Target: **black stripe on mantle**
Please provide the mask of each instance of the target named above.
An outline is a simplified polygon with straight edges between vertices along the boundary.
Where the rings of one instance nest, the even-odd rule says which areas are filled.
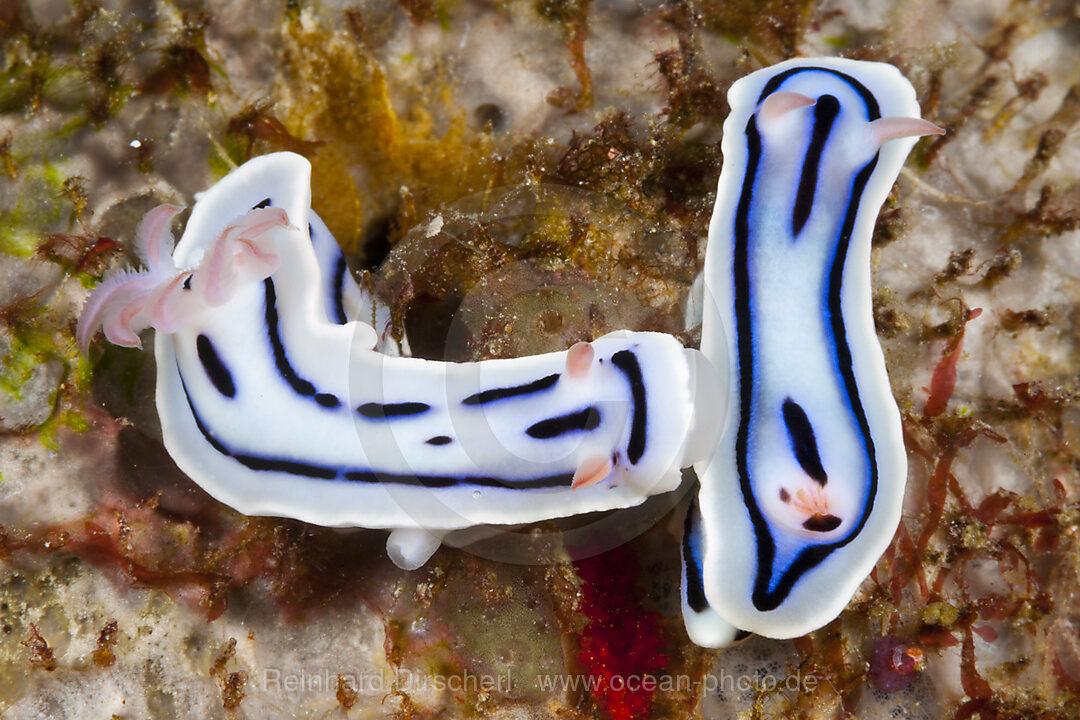
[[[279,472],[309,479],[369,483],[386,483],[399,485],[438,488],[465,486],[486,487],[519,490],[570,487],[573,480],[573,474],[560,474],[515,480],[510,480],[487,476],[411,475],[385,472],[367,468],[341,467],[278,456],[263,455],[243,452],[228,446],[207,427],[199,413],[189,392],[178,363],[177,373],[193,420],[201,435],[215,451],[254,471]]]
[[[746,128],[748,151],[747,164],[734,221],[733,271],[739,393],[739,422],[736,438],[736,460],[740,489],[754,529],[757,554],[757,569],[752,596],[753,605],[760,611],[773,610],[783,603],[798,580],[832,553],[852,541],[863,528],[872,510],[878,481],[875,447],[855,380],[850,349],[847,344],[842,312],[841,295],[843,270],[862,194],[878,162],[878,154],[855,176],[849,196],[849,202],[829,273],[826,309],[833,336],[837,366],[864,442],[870,471],[869,492],[859,521],[845,537],[835,542],[803,548],[774,584],[771,569],[776,555],[776,544],[754,496],[748,464],[748,438],[751,413],[754,364],[751,311],[751,283],[748,266],[749,242],[749,214],[761,151],[761,138],[752,115]],[[792,68],[771,78],[765,86],[758,102],[778,89],[784,80],[798,72],[815,71],[829,73],[847,82],[863,99],[869,121],[879,119],[879,104],[866,87],[847,74],[826,68],[812,66]]]

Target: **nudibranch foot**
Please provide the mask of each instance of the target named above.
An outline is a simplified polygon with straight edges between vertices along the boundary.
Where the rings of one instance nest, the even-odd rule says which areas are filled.
[[[687,594],[686,623],[698,637],[706,608],[728,624],[770,637],[796,637],[824,625],[840,612],[888,544],[899,521],[907,464],[898,412],[874,329],[870,285],[870,239],[877,213],[917,136],[943,132],[920,117],[914,89],[893,66],[877,63],[823,58],[789,60],[742,78],[731,87],[722,145],[724,159],[706,254],[701,352],[721,370],[733,398],[728,422],[711,458],[698,464],[700,524],[688,521],[689,545],[683,555],[688,585],[701,591]]]
[[[387,539],[386,548],[388,556],[397,567],[406,570],[415,570],[425,565],[432,555],[438,550],[446,533],[418,528],[399,528],[391,531]]]
[[[728,646],[744,638],[747,634],[726,621],[711,608],[704,592],[701,549],[700,512],[696,501],[692,501],[687,510],[682,531],[682,553],[683,565],[681,595],[684,623],[690,639],[696,644],[703,647],[719,648]]]

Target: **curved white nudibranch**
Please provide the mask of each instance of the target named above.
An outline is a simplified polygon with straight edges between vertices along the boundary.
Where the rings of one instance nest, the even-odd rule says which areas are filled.
[[[101,322],[112,341],[136,345],[138,328],[156,327],[157,403],[165,445],[180,468],[216,498],[247,514],[287,516],[322,525],[392,529],[389,554],[403,568],[423,565],[446,531],[481,524],[513,524],[636,505],[649,496],[677,488],[681,469],[709,453],[711,441],[693,442],[695,354],[664,334],[619,332],[548,355],[455,364],[377,353],[372,318],[384,324],[387,318],[355,284],[328,229],[310,212],[309,163],[297,154],[279,153],[250,160],[199,197],[176,249],[170,255],[168,227],[176,208],[154,211],[141,226],[138,241],[148,270],[107,279],[89,300],[78,333],[84,347]],[[702,400],[709,412],[724,405],[723,395]]]
[[[943,132],[920,118],[914,89],[895,67],[884,64],[825,58],[791,60],[753,73],[732,85],[722,144],[724,160],[707,246],[702,351],[718,368],[726,368],[732,400],[726,430],[712,458],[697,465],[701,483],[698,505],[689,511],[684,542],[684,612],[690,636],[702,645],[723,645],[735,638],[737,628],[776,638],[796,637],[824,625],[841,611],[889,543],[899,522],[907,464],[897,410],[871,316],[870,241],[877,213],[917,136]]]

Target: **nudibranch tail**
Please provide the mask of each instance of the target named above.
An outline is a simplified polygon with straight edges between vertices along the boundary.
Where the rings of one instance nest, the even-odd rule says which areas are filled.
[[[684,553],[688,578],[700,564],[702,595],[711,611],[731,625],[772,637],[798,637],[837,616],[891,539],[899,519],[907,466],[898,413],[889,385],[872,318],[869,264],[870,239],[876,215],[917,136],[941,131],[920,118],[914,90],[896,69],[884,64],[825,58],[791,60],[753,73],[732,85],[722,147],[724,160],[706,255],[702,352],[719,367],[726,367],[733,400],[730,422],[711,459],[696,466],[700,477],[700,528],[694,525],[696,553]],[[701,604],[687,606],[687,625],[700,624]]]
[[[703,548],[700,511],[696,501],[692,501],[687,509],[682,534],[682,574],[681,597],[684,621],[689,638],[699,646],[716,648],[728,646],[746,637],[747,633],[730,624],[711,608],[704,591],[703,566]]]

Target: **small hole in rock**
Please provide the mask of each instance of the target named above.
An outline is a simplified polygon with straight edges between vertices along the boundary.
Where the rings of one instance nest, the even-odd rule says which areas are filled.
[[[479,127],[486,130],[490,128],[489,132],[500,132],[505,129],[508,123],[508,119],[504,110],[494,103],[485,103],[478,106],[474,109],[474,119]]]

